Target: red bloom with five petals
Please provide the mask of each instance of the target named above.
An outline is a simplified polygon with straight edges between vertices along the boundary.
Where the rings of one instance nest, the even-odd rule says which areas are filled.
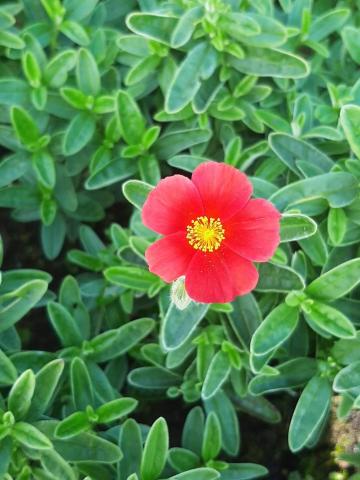
[[[181,175],[174,175],[161,180],[147,198],[142,211],[143,222],[147,227],[164,236],[149,247],[146,252],[146,259],[150,270],[167,282],[171,282],[184,275],[187,294],[195,301],[206,303],[221,303],[233,301],[236,296],[246,294],[255,288],[258,280],[258,272],[252,262],[265,262],[271,258],[279,243],[279,228],[280,214],[272,204],[264,199],[250,199],[252,192],[252,186],[246,175],[233,167],[226,164],[209,161],[196,168],[191,179]]]

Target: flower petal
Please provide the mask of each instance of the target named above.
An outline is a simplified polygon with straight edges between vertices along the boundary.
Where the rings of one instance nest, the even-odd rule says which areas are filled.
[[[146,260],[149,266],[149,270],[160,277],[164,281],[169,283],[181,276],[184,275],[190,263],[192,258],[196,252],[188,243],[186,239],[186,231],[168,235],[158,240],[147,249],[145,253]]]
[[[264,262],[270,259],[273,255],[280,241],[280,221],[281,215],[271,203],[263,199],[253,199],[248,202],[246,206],[227,222],[225,226],[225,237],[224,244],[238,254],[249,260],[259,262]]]
[[[205,213],[208,217],[219,217],[222,221],[238,212],[248,201],[252,193],[252,185],[245,174],[230,165],[209,161],[198,166],[194,171],[192,175],[192,179],[198,190],[203,201]]]
[[[144,225],[158,233],[166,235],[177,232],[181,230],[186,230],[186,226],[190,224],[191,220],[196,218],[204,214],[202,202],[198,192],[191,180],[184,176],[180,175],[174,175],[161,180],[157,186],[151,191],[142,209],[142,218]]]
[[[222,247],[218,250],[207,254],[202,252],[197,252],[191,262],[185,275],[185,287],[188,294],[195,301],[206,303],[223,303],[233,301],[236,296],[241,295],[245,295],[255,288],[258,280],[258,273],[254,265],[249,261],[241,257],[226,247]]]

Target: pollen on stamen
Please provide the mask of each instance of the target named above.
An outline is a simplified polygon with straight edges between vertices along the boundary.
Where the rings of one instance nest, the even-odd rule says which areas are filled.
[[[195,250],[199,250],[203,252],[212,252],[218,249],[225,238],[225,231],[219,218],[214,218],[205,216],[201,216],[191,221],[191,224],[187,226],[187,233],[186,237],[189,243]]]

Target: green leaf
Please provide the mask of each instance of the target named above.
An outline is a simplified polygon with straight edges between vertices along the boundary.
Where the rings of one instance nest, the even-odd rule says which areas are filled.
[[[340,245],[342,242],[345,236],[347,228],[347,217],[345,211],[340,208],[335,209],[330,209],[328,219],[328,232],[329,238],[334,245]]]
[[[76,410],[85,410],[88,406],[92,406],[94,402],[94,395],[93,388],[89,373],[85,363],[81,358],[76,357],[71,361],[70,372],[70,379],[71,385],[72,399],[74,406]]]
[[[34,393],[29,410],[26,418],[37,419],[46,412],[52,400],[64,368],[64,361],[61,359],[57,359],[48,363],[37,372],[35,378],[36,381]]]
[[[83,338],[79,328],[71,314],[67,310],[65,307],[58,303],[52,301],[48,303],[47,308],[48,314],[52,325],[61,341],[64,347],[65,346],[81,345]]]
[[[301,395],[296,406],[290,425],[289,432],[289,447],[292,452],[297,452],[304,448],[325,417],[330,406],[331,398],[331,388],[327,379],[322,377],[313,377],[306,386]]]
[[[215,396],[205,402],[205,408],[208,413],[215,412],[220,422],[222,434],[222,448],[229,456],[237,456],[240,446],[240,438],[239,423],[235,409],[228,397],[223,391],[219,391]]]
[[[64,87],[60,89],[60,93],[62,97],[68,104],[77,109],[82,110],[87,110],[89,103],[88,97],[80,90],[76,88],[70,87]]]
[[[23,176],[23,174],[27,171],[28,167],[28,159],[20,153],[18,153],[13,155],[6,157],[0,162],[0,188],[6,186],[10,184],[14,181]]]
[[[164,391],[171,387],[180,385],[181,381],[181,377],[174,373],[161,367],[141,367],[132,370],[128,377],[128,381],[131,385],[135,387],[143,390],[158,391]]]
[[[76,154],[81,150],[89,143],[93,136],[95,131],[96,122],[93,116],[87,112],[81,112],[74,117],[69,124],[65,132],[63,139],[63,151],[66,156],[70,156]]]
[[[42,223],[46,226],[50,226],[54,221],[58,210],[58,206],[55,200],[46,196],[44,196],[41,201],[40,208],[40,218]]]
[[[78,59],[76,67],[76,75],[77,83],[79,88],[84,94],[89,95],[96,95],[100,92],[101,84],[100,76],[96,61],[92,53],[88,49],[80,48],[78,55]]]
[[[302,249],[310,259],[314,265],[322,266],[326,263],[328,256],[328,249],[324,239],[319,229],[309,238],[299,240],[299,243]]]
[[[167,45],[171,45],[171,38],[177,26],[178,18],[170,15],[162,14],[142,13],[136,12],[131,14],[126,18],[126,23],[129,29],[134,32],[147,38],[158,41]]]
[[[262,395],[266,393],[270,393],[300,387],[310,380],[317,373],[317,363],[315,359],[304,357],[300,358],[295,358],[276,366],[277,374],[273,375],[269,374],[262,374],[258,375],[251,380],[249,384],[249,392],[253,395]]]
[[[344,45],[350,56],[357,64],[360,64],[360,51],[358,43],[357,44],[356,39],[359,34],[360,30],[352,26],[347,26],[341,30],[341,34]]]
[[[69,20],[65,20],[60,27],[60,31],[67,37],[75,43],[81,46],[88,46],[90,39],[86,31],[82,25],[74,21]],[[84,60],[79,59],[79,63],[82,62],[80,68],[89,68],[88,65],[84,64]],[[90,89],[94,88],[93,84]],[[92,66],[90,68],[94,68]]]
[[[33,280],[26,283],[15,290],[0,297],[0,332],[6,330],[22,318],[35,306],[44,295],[48,288],[48,284],[47,281],[41,280]]]
[[[309,65],[300,57],[281,50],[273,50],[262,48],[248,48],[245,59],[240,59],[230,55],[229,61],[231,65],[240,72],[248,75],[252,75],[260,77],[287,78],[291,78],[295,79],[305,77],[309,75]]]
[[[209,77],[207,69],[213,70],[216,66],[216,56],[212,47],[208,43],[204,42],[196,45],[188,54],[177,70],[171,83],[168,89],[165,101],[165,111],[168,113],[176,113],[183,109],[195,96],[201,85],[201,80]],[[211,64],[215,64],[213,68]]]
[[[160,475],[165,465],[169,446],[169,439],[167,423],[161,416],[152,426],[147,436],[142,457],[140,471],[141,469],[141,478],[144,480],[156,480]]]
[[[247,37],[257,36],[261,32],[261,28],[254,18],[249,15],[243,13],[237,12],[231,12],[221,15],[219,23],[221,27],[227,34],[231,36],[237,40],[242,41]]]
[[[360,259],[354,258],[335,267],[314,280],[305,290],[306,294],[318,300],[326,302],[335,300],[346,295],[348,293],[360,283]]]
[[[1,30],[0,33],[0,46],[12,49],[17,49],[22,50],[25,46],[25,44],[23,40],[17,35],[9,31]]]
[[[12,440],[10,436],[1,439],[0,446],[0,475],[3,476],[8,473],[8,471],[10,463],[12,456],[13,448],[13,444]]]
[[[39,150],[33,154],[32,158],[33,164],[34,169],[37,175],[38,179],[43,186],[51,190],[54,188],[56,180],[55,164],[54,159],[48,151],[44,150]]]
[[[9,106],[26,104],[29,100],[30,89],[28,84],[24,81],[17,78],[12,77],[10,78],[0,78],[0,104]]]
[[[0,350],[0,384],[4,386],[10,386],[16,381],[17,377],[17,371],[15,367],[12,362],[2,350]]]
[[[135,173],[137,169],[137,164],[131,159],[118,159],[114,160],[111,160],[107,163],[96,169],[94,173],[92,173],[86,181],[85,186],[87,190],[94,190],[106,187],[119,182],[124,179],[127,178]]]
[[[184,448],[180,448],[174,447],[169,450],[168,462],[173,469],[179,473],[196,468],[200,465],[200,458],[192,451]]]
[[[12,434],[13,438],[26,447],[38,450],[42,450],[52,448],[52,443],[45,435],[32,425],[24,422],[17,422],[12,430]]]
[[[26,51],[22,57],[22,64],[25,75],[29,82],[32,87],[37,88],[41,85],[41,70],[36,58],[34,54],[30,51]]]
[[[252,463],[243,463],[233,464],[228,464],[228,468],[221,472],[221,480],[250,480],[254,479],[261,478],[268,475],[268,470],[264,467],[260,465]]]
[[[251,351],[256,355],[264,355],[279,347],[281,345],[289,338],[294,331],[297,325],[299,316],[299,312],[297,308],[291,307],[284,303],[282,303],[275,308],[264,320],[254,334],[251,341]]]
[[[261,47],[270,48],[277,47],[285,43],[287,39],[287,33],[282,23],[281,23],[270,16],[255,14],[257,13],[249,13],[249,18],[256,22],[260,28],[256,35],[244,35],[241,39],[242,43],[251,46],[257,47]]]
[[[193,408],[188,414],[185,421],[182,433],[182,446],[200,456],[202,451],[203,436],[204,428],[204,414],[202,408],[198,406]]]
[[[340,122],[345,134],[347,140],[349,144],[351,149],[358,158],[360,158],[360,106],[354,105],[346,105],[342,107],[340,114]]]
[[[355,199],[357,195],[357,180],[351,174],[344,172],[338,172],[334,173],[329,173],[308,178],[290,184],[278,190],[268,199],[281,211],[295,205],[299,206],[308,199],[322,198],[327,200],[330,206],[334,208],[338,208],[346,206],[352,203]]]
[[[120,480],[127,480],[131,473],[134,472],[140,477],[140,466],[142,454],[142,442],[141,431],[136,421],[132,419],[128,419],[123,425],[120,432],[119,445],[124,455],[120,463]]]
[[[96,256],[88,254],[80,250],[70,250],[67,254],[68,260],[73,263],[91,271],[98,272],[102,270],[103,264],[101,260]]]
[[[339,31],[348,18],[350,14],[350,10],[346,8],[335,8],[318,17],[313,21],[311,25],[309,34],[309,38],[313,41],[319,42],[335,31]]]
[[[341,370],[336,375],[334,380],[333,387],[335,391],[341,393],[345,392],[350,391],[359,387],[360,383],[360,361],[355,361],[357,362],[352,363]]]
[[[162,326],[160,337],[163,348],[167,351],[172,351],[184,344],[194,331],[206,314],[209,307],[207,304],[202,304],[193,302],[184,310],[179,310],[172,302],[170,305],[165,315]]]
[[[334,345],[331,350],[331,354],[336,361],[340,364],[344,365],[348,365],[352,363],[360,360],[360,337],[358,332],[357,337],[352,339],[343,339],[336,341]]]
[[[109,464],[117,462],[122,458],[122,453],[118,446],[113,443],[91,433],[81,433],[72,438],[68,438],[64,440],[56,438],[54,434],[56,427],[59,423],[52,420],[46,420],[48,421],[37,422],[36,426],[51,440],[57,452],[68,462],[92,462]]]
[[[269,144],[271,148],[275,153],[285,164],[290,169],[299,176],[303,177],[298,167],[298,162],[303,161],[308,162],[310,166],[316,166],[323,174],[328,172],[334,167],[334,162],[325,154],[305,141],[293,137],[293,136],[283,133],[271,133],[269,136]]]
[[[241,343],[249,347],[252,336],[262,321],[262,315],[259,307],[253,295],[251,293],[246,295],[237,297],[233,303],[232,301],[233,311],[228,316],[232,327],[236,335]]]
[[[105,278],[111,283],[127,288],[131,288],[137,290],[143,291],[147,291],[150,287],[160,282],[159,278],[155,275],[148,271],[143,268],[137,267],[131,267],[119,266],[117,267],[110,267],[105,270],[104,273]]]
[[[123,194],[127,200],[137,208],[141,210],[149,194],[153,190],[153,186],[139,180],[129,180],[123,184],[122,188]]]
[[[85,354],[91,360],[100,363],[122,355],[132,348],[137,344],[151,332],[155,326],[155,321],[150,318],[143,318],[134,320],[116,329],[108,330],[95,337],[88,342]]]
[[[216,480],[220,478],[220,473],[212,468],[199,468],[180,473],[173,476],[168,479],[170,480]]]
[[[210,412],[206,420],[203,440],[202,449],[202,457],[205,463],[216,458],[220,452],[221,448],[221,426],[217,416],[214,412]]]
[[[309,217],[305,215],[301,214],[294,214],[288,213],[282,215],[280,223],[280,232],[281,242],[297,241],[311,236],[315,234],[317,230],[317,225],[315,221]]]
[[[315,301],[313,301],[306,310],[305,313],[305,318],[310,321],[310,327],[314,324],[322,331],[328,332],[331,335],[341,338],[351,338],[355,337],[356,333],[355,327],[349,319],[338,310],[328,305]]]
[[[128,145],[136,145],[141,143],[145,130],[145,124],[143,116],[137,104],[131,95],[127,92],[123,90],[119,90],[117,97],[117,117],[120,127],[121,134]]]
[[[220,350],[212,359],[212,360],[207,371],[201,394],[204,401],[208,399],[215,395],[227,379],[230,373],[231,367],[230,363],[226,354]]]
[[[77,476],[72,469],[68,463],[54,450],[46,450],[41,452],[40,460],[41,464],[45,471],[50,475],[62,480],[76,480]]]
[[[259,280],[255,290],[267,292],[287,292],[293,290],[301,290],[305,287],[303,278],[294,270],[288,267],[277,265],[270,263],[264,263],[259,265]]]
[[[98,408],[95,413],[98,417],[98,423],[109,423],[122,417],[127,415],[133,411],[136,407],[138,403],[136,399],[130,398],[122,398],[114,400],[103,405]]]
[[[35,381],[35,376],[32,370],[28,369],[21,374],[15,382],[12,387],[9,394],[8,399],[8,407],[9,409],[17,420],[23,418],[27,413],[30,407],[31,402],[34,393],[36,380]]]
[[[171,131],[161,136],[154,145],[152,150],[159,160],[167,160],[182,151],[190,148],[196,145],[206,142],[211,138],[212,133],[209,129],[195,128],[194,129]]]
[[[181,47],[187,43],[190,39],[195,29],[197,21],[200,20],[203,15],[204,11],[202,6],[195,6],[195,7],[187,9],[183,15],[180,18],[171,36],[171,45],[173,48],[177,48]]]
[[[23,145],[30,149],[32,149],[39,139],[41,134],[36,124],[28,112],[21,107],[13,107],[11,110],[11,121],[14,128],[17,136]]]
[[[57,426],[55,433],[56,437],[60,439],[67,439],[75,436],[90,429],[91,425],[88,419],[88,415],[84,412],[75,412],[60,422]]]
[[[75,50],[65,50],[60,52],[49,61],[45,68],[44,73],[44,77],[48,85],[55,88],[59,88],[66,82],[68,73],[71,70],[75,67],[77,58]]]

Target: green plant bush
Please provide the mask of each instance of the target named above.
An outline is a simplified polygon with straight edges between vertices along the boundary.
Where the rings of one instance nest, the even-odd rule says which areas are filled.
[[[354,0],[70,0],[21,0],[0,4],[0,213],[2,221],[0,304],[0,478],[6,480],[244,480],[271,478],[308,479],[323,479],[330,473],[310,471],[299,460],[325,443],[335,395],[340,402],[336,414],[342,422],[360,408],[360,262],[359,253],[360,231],[360,101],[359,64],[360,4]],[[255,291],[226,304],[201,304],[191,301],[181,310],[184,294],[181,283],[172,287],[148,270],[144,251],[158,238],[141,221],[141,208],[159,179],[178,172],[186,175],[208,159],[226,163],[246,173],[254,186],[254,196],[269,199],[281,213],[281,243],[270,262],[258,265],[260,278]],[[277,449],[261,441],[264,428],[286,431],[288,448],[300,462],[292,469],[258,463],[262,455],[242,455],[248,440],[240,434],[249,416],[254,417],[259,440],[254,450]],[[29,269],[21,232],[35,230],[41,249],[36,244]],[[357,450],[337,453],[355,466],[360,466]],[[20,250],[21,266],[10,257],[13,248]],[[39,334],[46,351],[36,347]],[[351,474],[337,472],[343,480]],[[177,414],[180,426],[171,423]]]

